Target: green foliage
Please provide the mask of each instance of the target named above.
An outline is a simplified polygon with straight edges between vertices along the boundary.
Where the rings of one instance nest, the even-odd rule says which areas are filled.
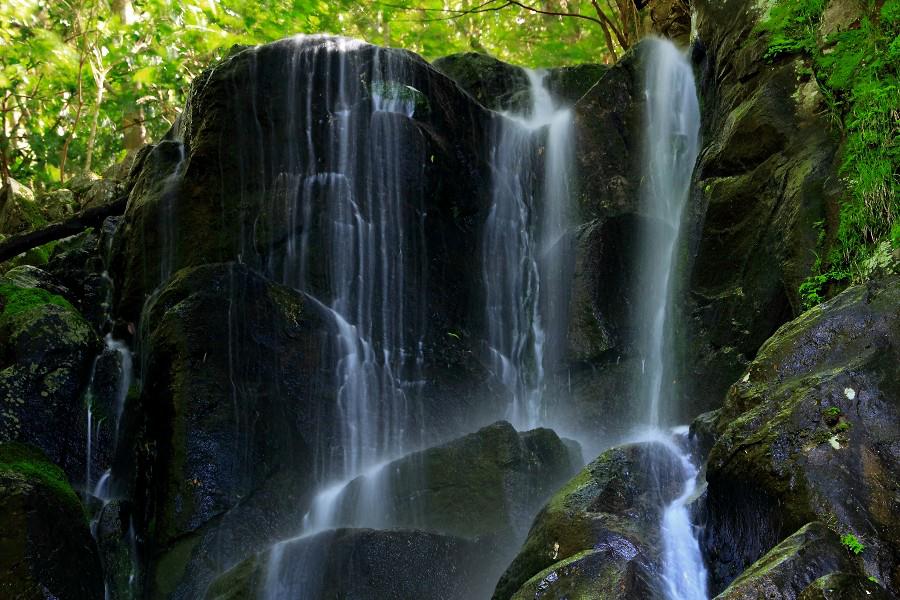
[[[784,54],[801,53],[806,56],[833,115],[833,121],[839,124],[844,140],[840,170],[847,191],[840,205],[839,221],[826,254],[817,259],[812,275],[800,285],[799,293],[806,309],[821,302],[835,283],[857,281],[866,275],[862,265],[872,254],[881,240],[890,239],[893,244],[900,244],[900,230],[898,226],[900,178],[896,169],[900,162],[900,138],[897,123],[900,118],[900,84],[897,79],[900,61],[900,0],[887,0],[878,8],[879,3],[871,2],[857,25],[824,39],[818,31],[824,5],[823,0],[777,0],[767,19],[757,29],[768,36],[767,59],[773,60]],[[822,243],[820,253],[827,251]]]
[[[465,13],[482,3],[471,0],[403,0],[363,3],[347,0],[212,0],[78,0],[5,0],[0,8],[0,177],[10,176],[35,189],[51,187],[81,171],[101,171],[123,157],[124,133],[144,130],[148,141],[161,137],[179,114],[191,81],[208,65],[227,54],[232,45],[256,45],[296,34],[331,33],[361,38],[376,44],[411,49],[430,59],[462,51],[480,50],[519,64],[545,66],[610,60],[601,27],[588,20],[535,14],[516,7]],[[549,11],[596,14],[592,0],[546,0],[539,5]],[[599,0],[597,4],[616,22],[614,0]]]
[[[848,533],[841,537],[841,543],[853,553],[858,555],[864,551],[865,547],[857,537],[853,534]]]
[[[38,288],[24,288],[7,284],[0,284],[0,321],[5,321],[17,315],[30,311],[36,307],[51,304],[74,310],[71,304],[62,297]]]

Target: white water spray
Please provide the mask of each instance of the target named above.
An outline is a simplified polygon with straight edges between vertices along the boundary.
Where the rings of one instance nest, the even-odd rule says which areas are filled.
[[[644,422],[656,431],[676,415],[666,411],[672,404],[663,400],[678,397],[673,381],[672,358],[674,354],[672,306],[677,255],[683,212],[688,199],[692,174],[698,151],[700,117],[693,72],[682,52],[669,41],[649,40],[646,48],[645,99],[646,103],[641,200],[649,222],[643,231],[639,266],[641,302],[638,308],[638,346],[641,352],[640,392],[645,411]],[[707,600],[706,573],[699,545],[691,522],[689,506],[696,491],[698,472],[689,454],[671,441],[665,447],[679,458],[684,478],[683,492],[664,509],[661,525],[663,581],[663,591],[668,600]],[[687,431],[676,430],[673,435],[684,437]]]

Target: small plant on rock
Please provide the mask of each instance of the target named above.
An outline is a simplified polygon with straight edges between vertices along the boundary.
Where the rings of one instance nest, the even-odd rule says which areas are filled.
[[[864,551],[865,547],[857,537],[853,533],[849,533],[841,536],[841,542],[848,550],[857,555]]]

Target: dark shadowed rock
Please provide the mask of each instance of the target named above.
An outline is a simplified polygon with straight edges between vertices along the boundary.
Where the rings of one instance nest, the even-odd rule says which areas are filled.
[[[809,585],[798,598],[798,600],[888,600],[893,597],[883,588],[869,578],[861,575],[849,573],[833,573],[820,578]]]
[[[314,481],[313,461],[316,448],[330,448],[333,399],[325,393],[331,374],[319,364],[324,328],[301,294],[267,280],[244,265],[229,263],[181,270],[149,304],[141,329],[144,386],[139,398],[131,398],[125,410],[124,435],[130,446],[117,457],[116,472],[130,485],[135,504],[135,527],[146,542],[146,588],[148,597],[195,598],[213,574],[299,524]]]
[[[493,110],[506,111],[523,114],[529,112],[532,101],[528,77],[524,69],[501,61],[491,56],[476,52],[469,52],[451,55],[437,59],[433,63],[434,67],[452,79],[463,89],[484,106]]]
[[[90,532],[83,507],[67,481],[63,472],[36,448],[14,443],[0,443],[0,596],[14,600],[100,600],[104,598],[103,576],[96,546]]]
[[[453,537],[418,531],[379,531],[364,529],[339,529],[284,543],[279,550],[283,567],[276,579],[287,597],[345,598],[356,600],[383,600],[388,598],[426,600],[451,600],[482,597],[489,592],[481,575],[483,566],[477,543]],[[206,592],[206,600],[233,600],[260,597],[269,576],[270,553],[251,557],[217,579]]]
[[[781,328],[763,347],[742,378],[731,388],[717,421],[717,441],[710,454],[707,467],[709,519],[705,543],[714,585],[721,589],[787,535],[812,519],[823,521],[838,533],[855,535],[865,547],[861,554],[867,572],[896,589],[900,576],[895,558],[900,550],[900,528],[893,516],[900,508],[900,453],[897,442],[900,437],[900,279],[896,277],[850,288]]]
[[[815,522],[807,525],[781,542],[747,569],[723,592],[717,596],[715,600],[755,600],[762,598],[769,600],[795,600],[806,587],[822,576],[835,572],[861,572],[859,561],[854,558],[847,548],[842,546],[837,535],[822,523]]]

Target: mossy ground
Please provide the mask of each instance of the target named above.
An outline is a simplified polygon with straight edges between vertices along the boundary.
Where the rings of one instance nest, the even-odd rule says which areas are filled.
[[[900,202],[897,197],[900,186],[900,82],[900,0],[862,0],[863,13],[858,23],[825,36],[820,35],[820,26],[827,4],[826,0],[777,0],[757,30],[768,37],[767,59],[773,60],[784,54],[800,53],[806,56],[812,73],[828,103],[833,122],[843,133],[843,151],[839,172],[846,190],[841,203],[838,224],[826,232],[824,223],[820,223],[819,251],[813,273],[800,287],[800,294],[807,308],[825,299],[826,292],[866,278],[868,261],[880,242],[887,240],[896,248],[900,248]]]

